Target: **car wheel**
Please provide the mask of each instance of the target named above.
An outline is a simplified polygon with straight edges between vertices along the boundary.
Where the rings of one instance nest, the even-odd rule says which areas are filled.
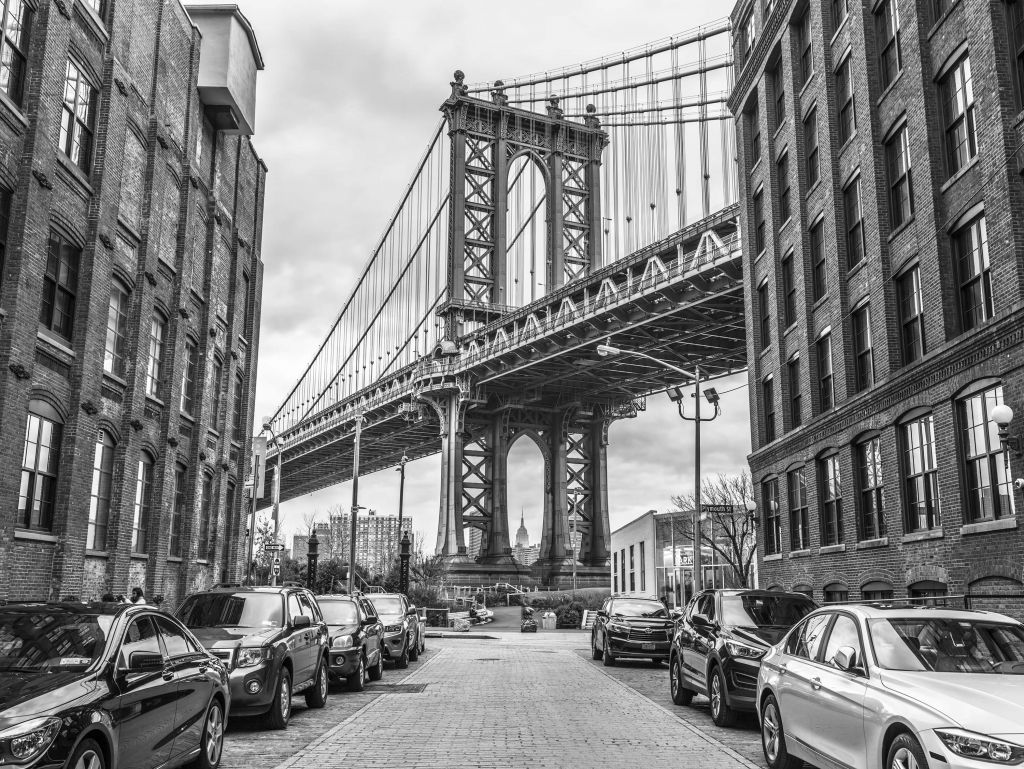
[[[288,670],[282,667],[278,677],[275,694],[269,711],[266,716],[266,723],[268,728],[277,730],[286,729],[291,713],[291,705],[292,685],[291,676]]]
[[[384,663],[382,654],[378,654],[378,661],[376,665],[368,670],[368,676],[371,681],[378,681],[382,678],[384,670]]]
[[[678,657],[672,660],[670,664],[670,687],[673,703],[681,706],[690,704],[695,693],[683,685],[682,672],[682,667]]]
[[[721,667],[715,666],[708,685],[708,696],[711,703],[711,713],[714,723],[720,727],[730,727],[734,725],[737,719],[737,714],[728,704],[726,700],[726,682]]]
[[[200,747],[200,754],[192,766],[196,769],[216,769],[220,764],[223,751],[224,737],[224,708],[218,700],[214,700],[210,705],[207,711]]]
[[[326,658],[321,658],[318,668],[314,686],[307,690],[305,696],[305,700],[307,707],[315,709],[323,708],[326,704],[328,693],[328,677],[327,668],[328,664]]]
[[[414,641],[411,646],[409,652],[409,659],[414,662],[418,660],[419,654],[418,642]]]
[[[419,649],[419,653],[421,654],[426,651],[425,650],[425,632],[420,641]]]
[[[365,657],[361,654],[359,658],[357,669],[354,673],[347,677],[347,682],[349,690],[357,692],[361,692],[365,689],[366,671]]]
[[[106,769],[106,763],[104,753],[97,743],[91,739],[86,739],[78,746],[67,765],[69,769]]]
[[[600,660],[602,657],[602,652],[598,649],[596,639],[596,634],[592,636],[591,642],[592,660]]]
[[[889,749],[886,765],[889,769],[928,769],[928,763],[920,744],[910,733],[903,733],[896,737]]]
[[[401,655],[395,659],[395,669],[404,669],[408,667],[410,657],[407,645],[403,650]]]
[[[609,649],[610,645],[608,643],[606,638],[605,646],[602,651],[602,662],[605,667],[612,667],[615,663],[615,657],[611,654]]]
[[[769,694],[762,709],[761,726],[761,737],[763,752],[769,769],[798,769],[804,762],[789,755],[787,750],[782,722],[777,702],[774,696]]]

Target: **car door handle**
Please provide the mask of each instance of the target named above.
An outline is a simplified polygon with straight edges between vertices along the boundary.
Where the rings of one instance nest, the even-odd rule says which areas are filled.
[[[821,680],[818,676],[811,679],[812,688],[815,690],[819,690],[821,687]]]
[[[161,674],[163,679],[166,681],[171,681],[174,677],[174,672],[173,668],[169,667],[164,667]]]
[[[786,675],[788,672],[787,664],[785,663],[779,665],[779,671],[780,675]]]

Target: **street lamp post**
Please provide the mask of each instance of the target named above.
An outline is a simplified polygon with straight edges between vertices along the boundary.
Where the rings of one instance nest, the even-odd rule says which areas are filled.
[[[696,366],[693,375],[683,369],[646,353],[634,350],[625,350],[606,344],[598,344],[595,350],[602,358],[626,353],[646,359],[688,378],[692,376],[694,381],[695,416],[687,417],[683,410],[683,401],[684,395],[680,387],[672,388],[669,392],[670,399],[677,404],[680,416],[685,420],[695,422],[695,481],[693,521],[693,585],[695,594],[701,591],[703,584],[701,543],[701,481],[700,458],[701,454],[700,433],[701,422],[713,421],[721,413],[718,392],[713,388],[708,388],[703,394],[715,408],[715,414],[709,418],[701,418],[700,387],[700,367]]]
[[[363,416],[359,413],[355,419],[355,424],[353,458],[353,479],[350,530],[348,590],[350,595],[355,593],[355,575],[357,523],[358,510],[360,509],[358,502],[359,466],[362,423]]]
[[[402,528],[403,518],[404,497],[405,475],[405,471],[406,465],[409,460],[404,451],[400,461],[400,465],[397,469],[400,473],[400,485],[398,511],[398,535],[399,543],[401,543],[403,532]]]
[[[307,588],[315,592],[317,574],[319,541],[315,527],[309,537],[308,541],[307,564]]]
[[[746,500],[744,504],[748,517],[754,533],[753,540],[753,554],[752,558],[753,572],[752,579],[753,583],[752,588],[757,589],[759,585],[757,562],[757,543],[758,521],[756,514],[757,506],[753,500]],[[742,549],[741,551],[741,559],[742,557]]]
[[[269,432],[276,448],[276,463],[272,517],[274,529],[274,543],[277,543],[278,534],[282,465],[282,460],[283,448],[278,439],[272,427],[271,421],[268,419],[264,421],[263,428],[265,431]],[[271,570],[271,586],[276,586],[278,578]],[[253,523],[255,528],[255,515]]]

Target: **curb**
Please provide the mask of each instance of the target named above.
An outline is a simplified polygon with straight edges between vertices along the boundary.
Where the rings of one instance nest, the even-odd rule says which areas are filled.
[[[474,633],[470,631],[460,632],[448,632],[442,631],[440,632],[429,632],[425,633],[425,638],[456,639],[476,639],[497,640],[496,636],[484,634]]]

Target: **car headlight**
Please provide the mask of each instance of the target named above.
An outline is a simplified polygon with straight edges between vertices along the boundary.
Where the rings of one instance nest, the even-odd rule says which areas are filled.
[[[1024,747],[996,738],[970,732],[962,729],[952,728],[948,729],[935,729],[936,733],[949,750],[958,755],[968,757],[979,760],[1010,765],[1015,765],[1024,761]]]
[[[759,659],[765,654],[766,649],[750,645],[733,640],[726,640],[726,646],[730,656],[736,658]]]
[[[620,623],[614,622],[609,622],[607,627],[610,632],[624,633],[628,633],[630,629],[628,625]]]
[[[400,624],[395,624],[393,625],[389,625],[385,626],[385,633],[397,633],[403,631],[403,626]]]
[[[341,635],[334,638],[332,644],[332,648],[337,649],[347,649],[353,647],[353,639],[351,635],[345,634],[347,635]]]
[[[272,648],[267,647],[244,647],[239,649],[238,658],[236,662],[236,668],[249,667],[257,665],[271,658],[273,654]]]
[[[30,720],[9,728],[0,733],[0,746],[7,748],[0,751],[0,762],[3,762],[3,754],[7,752],[12,758],[14,764],[25,764],[33,761],[40,756],[50,747],[58,733],[61,723],[61,719],[54,717],[41,717]]]

